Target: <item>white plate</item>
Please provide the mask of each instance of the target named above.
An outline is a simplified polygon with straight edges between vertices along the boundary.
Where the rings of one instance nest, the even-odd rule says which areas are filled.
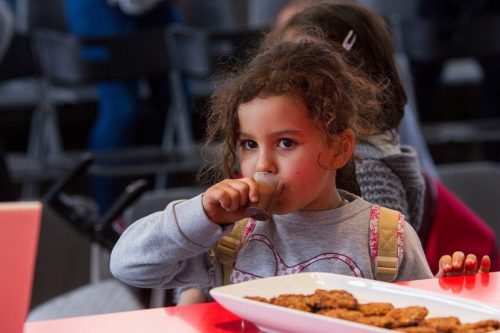
[[[390,302],[396,307],[413,306],[417,305],[424,306],[430,311],[427,317],[448,316],[457,316],[464,323],[488,319],[495,319],[500,320],[500,308],[483,303],[462,298],[389,283],[328,273],[301,273],[256,280],[237,284],[214,288],[210,292],[213,298],[229,311],[253,323],[265,332],[384,332],[388,330],[305,312],[246,299],[245,296],[258,296],[268,298],[288,293],[305,294],[311,294],[317,289],[336,289],[349,291],[360,303],[375,302]]]

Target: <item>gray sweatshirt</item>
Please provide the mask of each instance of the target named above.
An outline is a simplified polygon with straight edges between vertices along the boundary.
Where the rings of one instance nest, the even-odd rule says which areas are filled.
[[[275,215],[267,222],[256,221],[236,256],[234,278],[260,278],[302,272],[328,272],[374,279],[374,267],[370,256],[369,227],[371,204],[349,193],[340,193],[351,202],[339,208],[323,211],[301,211],[283,215]],[[217,286],[222,284],[222,269],[210,250],[220,238],[232,229],[232,225],[222,227],[210,221],[204,212],[201,195],[188,200],[171,202],[164,211],[152,214],[132,224],[123,234],[111,253],[111,270],[114,276],[126,283],[139,287],[170,288],[193,285],[202,286]],[[405,222],[404,229],[404,253],[397,280],[414,280],[432,277],[419,240],[411,226]]]
[[[356,148],[356,155],[362,159],[361,163],[356,163],[356,175],[361,190],[361,194],[364,199],[375,204],[402,212],[405,216],[405,220],[410,223],[413,228],[418,231],[422,221],[424,201],[425,183],[419,164],[418,155],[414,149],[409,146],[397,146],[397,150],[393,151],[384,150],[366,141],[358,141]]]

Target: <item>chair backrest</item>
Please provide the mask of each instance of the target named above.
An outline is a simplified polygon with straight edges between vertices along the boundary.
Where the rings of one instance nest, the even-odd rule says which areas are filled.
[[[39,28],[44,28],[60,30],[65,30],[67,29],[64,7],[64,0],[46,0],[42,1],[36,0],[16,0],[16,30],[21,33],[29,33],[34,31]]]
[[[215,29],[233,29],[237,26],[235,0],[185,0],[177,4],[177,6],[180,10],[182,17],[182,22],[191,26]]]
[[[99,37],[79,38],[69,33],[54,30],[40,29],[34,33],[36,49],[42,73],[46,78],[55,83],[70,85],[78,85],[105,80],[110,80],[135,77],[140,77],[155,73],[166,72],[169,66],[167,48],[165,44],[164,33],[162,29],[137,32],[109,37]]]
[[[167,44],[172,51],[172,66],[189,77],[203,79],[208,78],[214,74],[219,67],[234,61],[243,61],[247,59],[249,54],[258,44],[263,35],[263,30],[259,29],[205,29],[192,26],[177,24],[173,24],[167,30]]]
[[[497,205],[500,201],[500,165],[492,162],[470,162],[465,163],[442,165],[438,165],[438,170],[443,183],[461,199],[475,212],[485,220],[495,232],[498,238],[500,235],[500,212]]]

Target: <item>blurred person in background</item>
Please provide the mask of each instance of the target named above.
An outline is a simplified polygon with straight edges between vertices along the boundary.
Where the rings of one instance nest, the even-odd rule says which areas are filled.
[[[172,22],[177,22],[179,18],[174,3],[178,1],[156,0],[65,0],[65,6],[69,31],[80,37],[110,36],[140,31],[144,29],[165,27]],[[97,117],[90,136],[90,151],[107,151],[125,147],[137,143],[137,135],[140,105],[139,84],[138,79],[106,81],[97,84],[97,92],[98,98]],[[148,77],[150,96],[153,110],[146,134],[151,137],[145,139],[160,144],[170,98],[167,73],[163,73],[155,76]],[[125,182],[102,177],[94,176],[91,182],[93,195],[97,202],[101,214],[106,211],[125,186]]]

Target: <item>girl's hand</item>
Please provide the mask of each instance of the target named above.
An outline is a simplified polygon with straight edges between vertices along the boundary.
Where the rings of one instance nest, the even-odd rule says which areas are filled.
[[[484,273],[488,273],[490,270],[491,262],[490,257],[486,255],[482,257],[481,264],[478,270],[477,267],[477,257],[473,254],[468,254],[466,258],[464,253],[460,251],[455,251],[452,256],[445,255],[440,258],[439,265],[439,270],[435,277],[440,277],[462,275],[469,275]]]
[[[254,203],[259,201],[259,194],[257,182],[251,177],[236,179],[226,179],[210,187],[203,195],[202,201],[204,210],[210,220],[217,224],[227,224],[232,223],[246,217],[244,213],[245,208],[250,202]]]

